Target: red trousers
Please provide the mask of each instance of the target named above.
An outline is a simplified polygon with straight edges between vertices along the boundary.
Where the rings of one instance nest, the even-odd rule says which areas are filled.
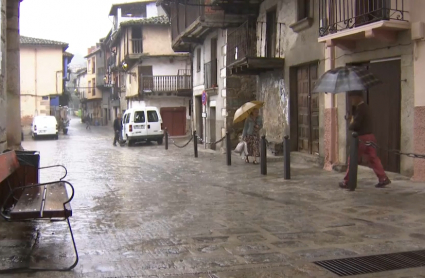
[[[376,143],[376,137],[372,134],[368,134],[359,136],[358,159],[360,162],[362,157],[366,156],[368,161],[369,167],[371,167],[375,173],[379,180],[379,182],[384,182],[387,178],[381,162],[378,156],[374,147],[365,145],[365,141],[370,141]],[[344,180],[345,183],[348,183],[350,158],[348,158],[348,166]]]

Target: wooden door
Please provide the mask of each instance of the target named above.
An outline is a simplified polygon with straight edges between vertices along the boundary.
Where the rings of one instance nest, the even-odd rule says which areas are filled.
[[[317,64],[312,64],[298,68],[297,73],[297,84],[298,106],[298,151],[318,155],[319,153],[319,94],[313,94],[311,93],[318,76],[317,69]]]
[[[401,64],[400,60],[387,61],[369,64],[369,70],[378,78],[382,81],[382,84],[371,88],[368,93],[368,103],[372,115],[373,127],[373,131],[377,140],[377,144],[384,148],[377,151],[385,170],[400,173],[400,157],[387,151],[393,149],[400,150],[401,124]]]
[[[209,141],[211,142],[215,142],[216,140],[216,107],[210,107],[210,112],[208,116],[209,128]],[[212,144],[210,145],[211,149],[215,150],[216,148],[215,144]]]
[[[168,131],[170,136],[182,136],[186,135],[186,108],[184,107],[173,107],[169,108],[161,108],[160,111],[163,122],[163,126],[167,128]]]
[[[143,90],[149,90],[153,91],[154,90],[153,77],[153,73],[152,66],[139,66],[138,69],[139,87]]]
[[[391,61],[377,62],[358,64],[352,64],[358,66],[364,66],[378,78],[382,81],[382,84],[373,87],[364,93],[364,100],[369,106],[373,127],[372,131],[377,140],[377,144],[384,149],[378,149],[378,155],[380,158],[383,166],[386,171],[400,173],[400,157],[387,151],[391,149],[400,149],[401,129],[401,67],[400,60],[393,60]],[[352,114],[355,110],[351,105],[347,97],[347,114]],[[348,130],[348,122],[347,124],[347,139],[350,138],[352,132]],[[349,152],[350,140],[347,140],[347,158]],[[361,165],[368,166],[367,160],[362,160]]]

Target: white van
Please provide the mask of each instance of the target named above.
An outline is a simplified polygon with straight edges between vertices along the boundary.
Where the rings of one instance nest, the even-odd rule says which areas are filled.
[[[133,108],[126,110],[122,118],[123,124],[123,132],[122,130],[123,139],[127,141],[129,146],[136,142],[141,141],[155,141],[159,144],[163,144],[163,137],[164,135],[162,119],[159,111],[157,107],[142,107],[138,108]]]
[[[58,139],[58,124],[56,118],[53,116],[37,116],[33,118],[32,129],[32,139],[36,139],[41,136],[52,136],[56,139]]]

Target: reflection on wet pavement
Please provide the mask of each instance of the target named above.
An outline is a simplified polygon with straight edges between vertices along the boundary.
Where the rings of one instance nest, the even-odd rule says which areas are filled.
[[[40,150],[42,166],[64,163],[69,172],[67,180],[75,186],[76,194],[72,203],[73,213],[71,220],[80,256],[80,263],[73,271],[61,273],[34,273],[31,277],[217,277],[221,278],[292,277],[335,277],[310,262],[318,259],[350,257],[350,256],[420,249],[425,249],[425,229],[422,212],[425,207],[423,200],[425,190],[422,184],[414,184],[402,179],[395,181],[389,189],[377,190],[371,186],[375,182],[372,174],[363,172],[359,178],[361,184],[355,193],[340,190],[335,186],[342,175],[303,165],[294,165],[292,181],[283,181],[283,167],[278,163],[269,163],[268,176],[261,176],[259,166],[247,165],[240,159],[233,159],[232,166],[228,167],[224,156],[200,151],[198,159],[193,158],[193,148],[178,149],[172,146],[166,151],[155,143],[121,147],[112,147],[113,133],[111,127],[94,127],[88,132],[77,118],[72,120],[68,136],[60,136],[59,140],[45,140],[33,141],[27,137],[23,145],[27,150]],[[66,224],[61,222],[11,223],[0,221],[0,264],[2,268],[26,264],[47,265],[55,264],[66,265],[72,262],[72,248]],[[421,269],[384,274],[380,277],[420,277]],[[42,173],[42,181],[60,178],[61,172],[47,171]],[[7,277],[27,277],[29,274],[15,274]]]

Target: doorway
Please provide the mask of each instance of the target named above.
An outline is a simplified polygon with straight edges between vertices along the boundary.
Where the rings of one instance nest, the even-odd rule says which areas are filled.
[[[277,27],[277,20],[276,9],[270,10],[272,11],[267,12],[266,19],[266,57],[269,58],[274,58],[276,53],[276,47]]]
[[[186,108],[184,107],[172,107],[168,108],[161,108],[160,111],[163,122],[164,127],[166,127],[168,131],[170,136],[182,136],[186,135]]]
[[[215,142],[216,140],[216,107],[210,107],[209,116],[208,114],[209,122],[209,136],[210,142]],[[211,149],[215,150],[216,148],[215,144],[211,144],[210,147]]]
[[[195,99],[196,125],[196,130],[199,137],[200,138],[204,138],[203,132],[204,128],[203,123],[202,111],[203,107],[202,102],[202,97],[200,96],[196,96]]]
[[[138,83],[142,93],[145,89],[146,90],[154,91],[153,76],[153,71],[152,66],[139,66],[138,69]],[[131,78],[132,78],[131,74],[130,77]]]
[[[380,148],[376,151],[379,157],[385,170],[391,172],[400,173],[400,157],[388,151],[394,149],[399,150],[401,139],[401,59],[393,59],[384,61],[372,61],[369,63],[355,64],[357,65],[364,66],[379,79],[383,82],[381,84],[373,87],[364,93],[365,102],[369,105],[369,110],[371,114],[373,130],[377,143]],[[347,114],[351,113],[353,109],[347,97]],[[350,138],[350,132],[347,124],[347,138]],[[349,149],[349,140],[347,140],[347,152]],[[362,162],[362,165],[368,165]]]
[[[310,154],[319,155],[319,94],[312,94],[312,90],[318,77],[318,67],[316,63],[303,66],[298,68],[296,73],[297,79],[297,92],[298,108],[297,106],[298,114],[298,151]]]
[[[355,26],[361,26],[373,22],[381,20],[388,20],[390,12],[391,4],[390,0],[356,0],[355,5],[355,11],[356,17],[355,22]]]

